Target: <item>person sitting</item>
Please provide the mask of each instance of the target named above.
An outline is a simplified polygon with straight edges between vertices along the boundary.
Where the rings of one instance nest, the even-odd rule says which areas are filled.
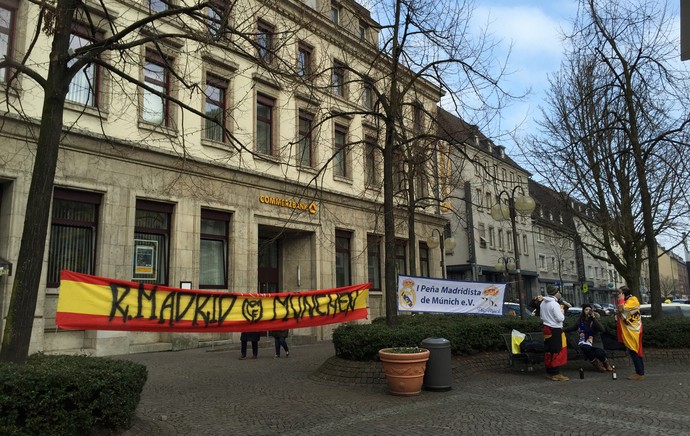
[[[593,311],[591,304],[586,303],[582,305],[582,311],[580,316],[574,324],[563,328],[564,332],[578,331],[579,337],[578,347],[584,355],[586,360],[590,361],[599,372],[614,371],[606,356],[605,349],[594,346],[594,337],[606,330],[599,321],[599,314]]]

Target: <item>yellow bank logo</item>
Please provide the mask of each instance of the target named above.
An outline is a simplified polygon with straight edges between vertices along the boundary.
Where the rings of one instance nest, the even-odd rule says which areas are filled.
[[[259,197],[259,202],[262,203],[292,209],[309,212],[311,214],[315,214],[317,211],[317,205],[313,202],[309,203],[309,204],[293,200],[269,196],[263,195]]]

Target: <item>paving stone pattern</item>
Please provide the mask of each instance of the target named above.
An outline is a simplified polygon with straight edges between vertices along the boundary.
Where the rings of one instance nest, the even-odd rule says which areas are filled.
[[[484,353],[476,356],[452,358],[453,384],[451,391],[441,392],[424,391],[416,397],[399,397],[388,394],[380,363],[349,362],[335,357],[332,342],[323,342],[310,345],[291,346],[289,358],[273,359],[270,348],[261,348],[258,360],[238,360],[237,349],[201,349],[120,356],[147,365],[149,375],[137,413],[136,424],[122,435],[373,435],[414,435],[459,434],[488,435],[690,435],[690,350],[646,350],[647,379],[641,382],[627,381],[633,367],[628,358],[615,360],[619,380],[613,381],[608,373],[599,373],[585,365],[585,379],[577,377],[581,361],[570,363],[563,372],[572,378],[567,382],[554,382],[547,379],[541,365],[531,372],[507,367],[507,353]]]

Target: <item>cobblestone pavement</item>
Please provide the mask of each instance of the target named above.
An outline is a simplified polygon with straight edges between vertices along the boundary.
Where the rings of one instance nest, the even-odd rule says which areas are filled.
[[[646,361],[647,380],[640,382],[626,380],[626,376],[632,372],[630,363],[623,359],[616,360],[618,379],[587,369],[584,380],[578,378],[578,362],[570,363],[563,373],[571,377],[569,382],[554,382],[547,379],[541,369],[529,373],[507,368],[464,372],[454,371],[453,388],[445,392],[424,391],[416,397],[399,397],[388,394],[385,385],[344,384],[325,381],[313,376],[318,368],[334,354],[332,342],[291,347],[290,358],[273,359],[270,349],[261,348],[258,360],[238,360],[238,351],[201,349],[119,356],[148,366],[149,375],[137,413],[136,424],[122,435],[344,435],[410,435],[461,434],[496,435],[690,435],[690,361]]]

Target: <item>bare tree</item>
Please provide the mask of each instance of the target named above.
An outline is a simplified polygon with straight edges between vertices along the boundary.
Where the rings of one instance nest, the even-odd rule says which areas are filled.
[[[398,189],[394,184],[396,167],[400,168],[400,156],[404,160],[406,212],[410,253],[414,252],[416,241],[412,219],[415,208],[427,205],[426,201],[443,202],[439,195],[429,195],[418,190],[425,184],[415,182],[436,165],[439,143],[446,138],[437,122],[438,118],[434,110],[420,108],[417,102],[427,83],[436,84],[440,93],[445,94],[445,105],[458,114],[491,117],[511,96],[498,84],[505,70],[492,56],[495,43],[485,34],[474,40],[468,26],[472,23],[473,4],[468,1],[458,2],[422,0],[404,1],[383,1],[373,8],[379,13],[378,21],[382,24],[381,50],[386,62],[390,62],[389,76],[385,82],[386,86],[377,88],[384,137],[382,149],[384,173],[383,181],[384,202],[386,317],[389,326],[397,322],[397,289],[395,265],[395,200]]]
[[[654,316],[660,316],[659,269],[656,254],[657,236],[679,231],[688,212],[687,148],[688,112],[687,90],[689,75],[675,69],[676,45],[669,35],[671,19],[664,3],[651,0],[628,2],[582,0],[572,33],[567,36],[566,56],[560,71],[551,78],[546,108],[542,112],[541,135],[531,137],[528,155],[546,164],[534,169],[563,195],[563,205],[570,208],[585,229],[591,243],[582,246],[593,257],[612,264],[639,297],[640,270],[643,260],[649,256],[650,284]],[[588,204],[588,208],[574,207],[579,201]]]
[[[266,45],[255,25],[255,20],[229,20],[236,2],[192,1],[180,4],[167,1],[150,2],[151,9],[141,14],[133,21],[119,20],[104,2],[89,6],[80,0],[58,0],[54,2],[34,1],[29,9],[33,15],[30,22],[36,26],[28,30],[30,43],[20,59],[5,59],[0,62],[0,68],[9,72],[4,101],[6,108],[3,118],[17,114],[29,127],[29,134],[33,134],[29,117],[24,110],[21,99],[12,98],[20,80],[30,80],[44,95],[38,133],[34,139],[36,146],[33,174],[28,195],[24,225],[0,358],[5,361],[24,362],[28,353],[43,261],[51,200],[60,144],[63,138],[73,126],[65,126],[63,117],[66,97],[74,78],[81,74],[82,86],[93,89],[97,78],[85,71],[97,64],[111,79],[111,86],[125,88],[125,84],[134,84],[144,91],[144,98],[159,99],[165,107],[169,105],[199,116],[212,123],[218,121],[216,113],[207,114],[187,103],[185,95],[204,92],[198,83],[191,82],[182,68],[171,68],[168,54],[172,47],[179,52],[184,46],[189,50],[185,55],[190,58],[200,57],[200,48],[217,47],[244,56],[259,57],[258,68],[289,86],[304,81],[295,71],[294,62],[275,56],[283,50],[284,43],[291,40],[297,26],[286,27],[281,38],[273,38],[274,44]],[[178,95],[169,95],[162,87],[153,85],[139,76],[140,52],[146,46],[174,76],[179,86]],[[235,138],[230,130],[218,125],[228,144],[238,152],[255,153],[243,141]],[[35,52],[39,52],[45,37],[50,41],[49,65],[45,66],[33,62]],[[184,140],[172,144],[184,164],[190,164]],[[263,5],[258,3],[255,9],[242,11],[249,16],[260,16]],[[134,106],[138,106],[136,94],[132,97]],[[108,28],[108,36],[103,37],[101,31]]]
[[[445,92],[449,104],[459,112],[472,111],[469,101],[477,103],[477,115],[501,106],[508,95],[497,85],[504,68],[492,65],[491,46],[484,37],[472,45],[469,37],[470,3],[419,1],[386,1],[379,5],[382,39],[368,70],[361,68],[361,62],[313,65],[307,75],[286,51],[286,47],[296,43],[296,33],[313,25],[308,19],[287,21],[279,33],[256,28],[256,17],[276,6],[270,2],[256,2],[256,9],[240,11],[247,20],[231,19],[237,2],[197,1],[178,3],[165,0],[149,3],[155,7],[127,21],[118,19],[104,2],[88,6],[80,0],[57,0],[53,3],[34,1],[32,8],[37,14],[29,45],[21,59],[4,59],[0,65],[11,72],[5,91],[6,114],[16,114],[28,121],[21,104],[10,96],[19,79],[32,81],[44,94],[38,133],[35,138],[36,150],[22,238],[0,359],[22,363],[27,357],[44,255],[51,199],[61,140],[69,129],[63,118],[66,97],[73,79],[95,64],[112,78],[111,86],[125,88],[132,83],[143,91],[144,98],[159,99],[163,105],[176,107],[182,114],[191,113],[213,124],[215,116],[190,105],[184,95],[204,92],[198,83],[190,81],[183,68],[171,68],[168,54],[170,50],[187,50],[183,57],[199,61],[204,47],[222,48],[242,57],[258,58],[254,66],[266,80],[279,83],[284,90],[315,95],[333,86],[330,77],[348,71],[347,82],[370,85],[372,105],[364,111],[345,106],[320,113],[314,129],[334,118],[353,115],[370,116],[375,131],[383,131],[383,142],[372,141],[373,147],[379,147],[383,157],[383,213],[386,253],[386,312],[389,323],[394,323],[397,312],[395,261],[395,214],[408,222],[410,250],[415,248],[414,215],[416,210],[440,199],[428,189],[436,160],[434,135],[437,131],[435,105],[419,105],[420,101],[436,101]],[[178,95],[170,94],[139,76],[141,54],[144,47],[160,59],[161,66],[170,70],[179,86]],[[305,192],[314,192],[327,164],[341,161],[344,152],[366,142],[368,138],[355,138],[328,158],[305,185]],[[257,153],[243,138],[235,137],[231,129],[221,127],[223,136],[242,160],[243,156]],[[46,67],[30,62],[38,44],[46,39],[50,41],[49,63]],[[180,155],[180,168],[194,164],[182,135],[172,141],[172,148]],[[77,47],[71,45],[75,25],[86,36]],[[301,145],[298,141],[280,143],[288,152]],[[138,96],[132,94],[130,103],[138,107]],[[107,38],[98,34],[103,27],[109,29]],[[473,94],[471,99],[464,98],[467,90]],[[194,62],[190,60],[186,67],[193,68]],[[352,50],[343,50],[344,58]]]

